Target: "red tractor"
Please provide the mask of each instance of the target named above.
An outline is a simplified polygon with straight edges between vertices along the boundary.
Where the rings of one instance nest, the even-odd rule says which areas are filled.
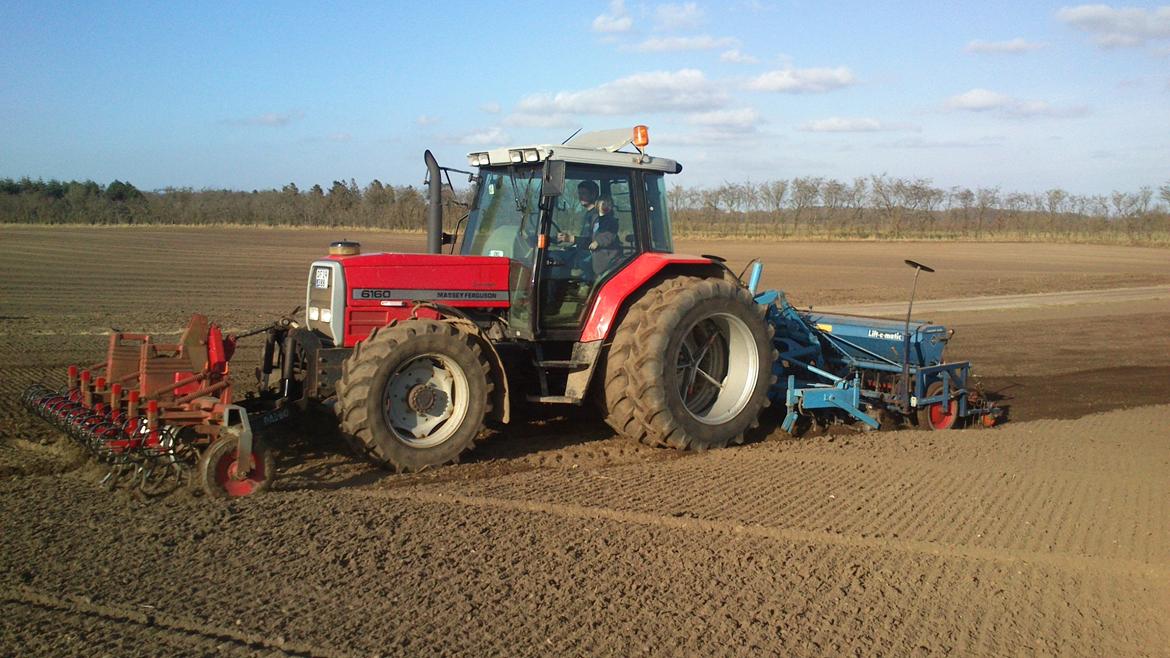
[[[646,128],[583,134],[565,144],[508,148],[469,154],[475,189],[462,238],[442,233],[438,181],[444,172],[427,153],[431,197],[428,254],[357,254],[357,249],[339,244],[332,255],[311,265],[306,307],[313,354],[321,373],[311,394],[321,400],[336,395],[340,426],[378,462],[408,471],[453,461],[470,448],[486,417],[507,424],[513,405],[532,403],[580,405],[594,399],[615,431],[650,445],[702,450],[740,441],[767,403],[773,349],[761,306],[718,258],[673,254],[664,176],[682,170],[676,161],[645,155]],[[458,253],[440,254],[445,243]]]
[[[271,457],[251,432],[280,421],[312,400],[334,406],[343,432],[376,462],[406,472],[455,461],[471,447],[487,420],[508,423],[516,404],[597,404],[616,432],[651,445],[701,450],[739,442],[767,405],[775,355],[764,311],[738,277],[716,257],[673,254],[665,177],[682,169],[675,161],[646,154],[647,130],[639,128],[583,134],[563,144],[505,148],[469,154],[475,173],[440,167],[427,151],[429,194],[427,254],[361,253],[357,243],[334,242],[328,256],[310,265],[304,318],[288,319],[252,333],[267,333],[259,396],[233,401],[225,363],[240,336],[221,336],[216,325],[198,324],[172,352],[136,344],[121,348],[129,362],[110,362],[93,365],[62,394],[36,387],[24,396],[30,408],[75,431],[107,456],[116,445],[121,464],[136,463],[144,483],[160,468],[168,472],[199,453],[204,486],[215,495],[240,495],[263,489],[272,476]],[[470,209],[451,235],[443,232],[441,180],[452,172],[468,174],[475,184]],[[144,373],[162,368],[169,384],[147,390]],[[204,338],[227,347],[224,359],[206,359]],[[135,392],[133,409],[125,391]]]

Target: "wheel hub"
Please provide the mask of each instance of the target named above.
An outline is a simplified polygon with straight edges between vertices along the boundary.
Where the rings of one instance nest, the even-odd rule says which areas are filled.
[[[438,392],[430,386],[426,384],[418,384],[411,388],[407,396],[407,400],[411,409],[420,414],[429,414],[436,405],[438,397]]]
[[[413,447],[424,448],[442,443],[455,431],[466,407],[466,377],[451,359],[439,354],[425,354],[412,359],[392,373],[383,395],[383,412],[388,425],[399,440]],[[450,418],[457,421],[448,425]]]

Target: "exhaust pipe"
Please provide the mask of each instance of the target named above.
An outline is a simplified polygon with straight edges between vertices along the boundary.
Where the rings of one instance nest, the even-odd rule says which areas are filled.
[[[435,158],[429,149],[424,152],[424,160],[427,168],[428,190],[427,235],[427,252],[434,254],[442,253],[442,193],[441,170]]]

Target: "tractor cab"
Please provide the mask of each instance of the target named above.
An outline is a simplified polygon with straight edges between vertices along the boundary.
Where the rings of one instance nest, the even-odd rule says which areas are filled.
[[[469,154],[469,162],[480,169],[466,231],[459,250],[462,255],[505,257],[510,260],[510,288],[509,329],[514,337],[530,339],[538,337],[572,340],[579,336],[591,304],[601,287],[641,255],[650,252],[672,253],[670,224],[666,203],[664,174],[678,172],[682,167],[675,161],[646,155],[642,150],[647,141],[644,127],[638,127],[632,135],[627,129],[583,134],[562,145],[537,145]]]

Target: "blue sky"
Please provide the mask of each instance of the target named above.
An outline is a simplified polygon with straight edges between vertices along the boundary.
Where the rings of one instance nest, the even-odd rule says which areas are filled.
[[[834,2],[738,0],[719,2],[598,2],[296,3],[62,3],[9,1],[0,5],[0,177],[129,180],[142,188],[187,187],[272,188],[292,181],[303,187],[340,178],[416,185],[423,179],[422,150],[430,147],[444,164],[463,167],[466,152],[485,147],[561,141],[577,128],[594,129],[649,124],[652,152],[683,161],[682,185],[707,185],[811,175],[843,179],[881,173],[934,179],[935,185],[995,186],[1026,193],[1060,186],[1077,194],[1129,190],[1170,181],[1170,4],[1085,5],[1036,2]]]

